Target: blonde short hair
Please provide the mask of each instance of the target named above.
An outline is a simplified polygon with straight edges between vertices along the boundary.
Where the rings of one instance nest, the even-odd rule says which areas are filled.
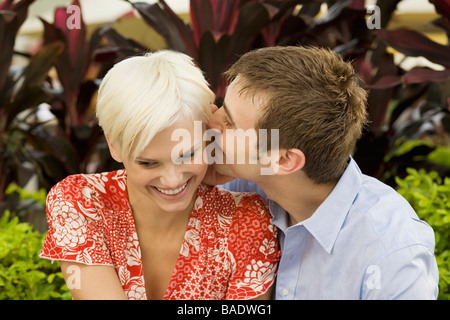
[[[195,119],[207,121],[211,113],[210,104],[214,102],[215,97],[203,75],[202,71],[196,66],[191,58],[183,53],[167,50],[162,50],[157,52],[129,58],[117,63],[105,76],[100,86],[97,101],[96,114],[100,125],[107,136],[120,150],[122,157],[135,159],[138,153],[144,149],[155,135],[160,131],[183,119]]]

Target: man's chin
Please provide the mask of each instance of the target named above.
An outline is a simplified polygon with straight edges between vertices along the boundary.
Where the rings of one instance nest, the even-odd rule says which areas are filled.
[[[234,180],[237,176],[230,166],[231,165],[221,164],[214,164],[213,166],[215,175],[215,179],[220,183],[217,184],[223,184],[230,181]]]
[[[216,174],[233,177],[236,178],[236,173],[235,175],[234,171],[230,165],[226,164],[219,164],[215,163],[214,165],[213,163],[214,172],[215,170]]]

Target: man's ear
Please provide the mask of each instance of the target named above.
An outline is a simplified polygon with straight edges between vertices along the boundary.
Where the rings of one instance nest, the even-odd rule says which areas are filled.
[[[300,150],[296,148],[292,148],[290,149],[282,149],[280,150],[278,166],[278,170],[276,174],[281,175],[287,175],[303,169],[306,160],[304,153]]]
[[[123,162],[121,154],[114,144],[113,144],[110,139],[106,134],[105,136],[110,152],[111,155],[114,160],[120,163]]]

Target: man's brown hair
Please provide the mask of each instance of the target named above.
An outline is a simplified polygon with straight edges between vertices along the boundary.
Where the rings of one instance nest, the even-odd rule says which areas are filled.
[[[262,107],[262,115],[255,125],[255,129],[279,129],[279,148],[297,148],[305,154],[306,160],[304,171],[308,177],[317,183],[324,183],[337,180],[344,172],[350,155],[353,151],[367,121],[366,101],[367,92],[359,86],[359,79],[350,63],[346,62],[336,53],[328,49],[313,47],[268,47],[245,53],[225,74],[230,84],[236,77],[241,89],[240,94],[261,95],[265,98]]]

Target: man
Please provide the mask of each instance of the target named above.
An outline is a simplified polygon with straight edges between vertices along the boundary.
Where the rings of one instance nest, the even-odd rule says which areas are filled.
[[[226,73],[229,83],[223,106],[213,114],[210,126],[223,132],[221,144],[225,157],[224,163],[214,165],[217,174],[241,178],[225,184],[225,188],[237,191],[261,191],[268,201],[274,224],[279,228],[279,238],[282,254],[274,293],[276,299],[436,299],[438,291],[438,271],[434,253],[434,234],[429,225],[419,219],[409,204],[395,190],[375,179],[362,174],[351,155],[367,121],[366,106],[366,93],[358,84],[358,79],[352,67],[332,51],[313,47],[269,47],[246,53]],[[258,130],[258,140],[245,143],[246,162],[236,158],[243,143],[234,145],[236,129],[246,132]],[[270,167],[272,174],[261,174],[262,170]],[[262,141],[260,133],[266,133],[267,137]],[[266,143],[266,153],[260,145]],[[272,138],[277,132],[278,140]],[[255,155],[254,150],[263,150]]]

